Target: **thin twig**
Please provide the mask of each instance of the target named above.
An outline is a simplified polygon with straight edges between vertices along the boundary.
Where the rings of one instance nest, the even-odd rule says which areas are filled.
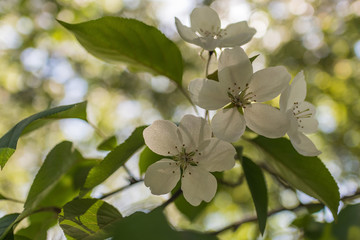
[[[89,121],[88,122],[89,124],[101,138],[105,138],[103,139],[107,138],[106,134],[101,131],[96,125]]]
[[[163,208],[164,208],[170,204],[172,202],[178,197],[181,195],[182,191],[180,188],[179,190],[178,190],[165,202],[161,205]]]
[[[237,222],[223,228],[217,231],[211,232],[209,232],[209,234],[214,235],[216,235],[227,230],[231,229],[235,230],[243,224],[245,223],[252,222],[256,221],[258,219],[257,216],[251,216],[243,219]],[[267,216],[270,216],[283,211],[296,211],[300,209],[305,207],[305,208],[321,206],[326,206],[322,203],[314,203],[304,204],[300,203],[297,207],[289,208],[281,207],[268,212]],[[358,189],[354,194],[342,197],[340,200],[342,201],[349,200],[360,197],[360,189]]]
[[[124,169],[127,173],[129,177],[129,181],[130,183],[132,182],[136,182],[134,183],[138,182],[137,178],[134,176],[128,167],[126,167],[125,163],[123,166]]]
[[[141,179],[131,182],[127,185],[119,188],[115,190],[108,193],[106,193],[99,197],[99,199],[104,199],[111,196],[124,190],[135,184],[143,181],[143,179]]]

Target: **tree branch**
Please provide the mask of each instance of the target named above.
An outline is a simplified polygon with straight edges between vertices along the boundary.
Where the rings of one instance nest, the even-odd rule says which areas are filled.
[[[172,202],[178,197],[181,195],[182,191],[180,188],[179,190],[174,193],[168,200],[161,205],[163,208],[164,208]]]
[[[143,179],[136,180],[136,179],[132,181],[130,181],[130,183],[128,185],[121,187],[111,192],[103,194],[103,195],[98,198],[100,199],[104,199],[111,196],[124,190],[135,184],[143,181]]]
[[[314,203],[304,204],[300,203],[297,207],[289,208],[281,207],[268,212],[267,216],[270,216],[283,211],[296,211],[302,208],[307,208],[320,206],[324,207],[325,205],[321,203]],[[209,234],[214,235],[216,235],[227,230],[231,229],[235,230],[243,224],[249,222],[253,222],[257,220],[257,216],[251,216],[243,219],[217,231],[211,232],[209,232]],[[359,198],[360,196],[360,189],[358,189],[354,194],[342,197],[340,200],[342,201],[351,200],[355,198]]]

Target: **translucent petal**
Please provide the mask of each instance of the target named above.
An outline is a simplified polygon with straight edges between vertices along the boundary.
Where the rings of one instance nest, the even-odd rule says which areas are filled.
[[[192,29],[188,27],[183,25],[178,18],[175,18],[175,24],[178,32],[182,39],[186,41],[200,46],[201,42],[198,35],[196,35],[196,34]]]
[[[305,133],[312,133],[316,131],[317,131],[318,125],[318,121],[314,118],[316,110],[315,106],[310,103],[305,101],[306,102],[303,102],[298,105],[297,104],[293,106],[293,112],[294,116],[297,120],[298,124],[298,130]]]
[[[255,33],[257,33],[255,29],[249,27],[246,21],[241,21],[243,22],[240,22],[228,25],[222,32],[222,37],[219,46],[221,48],[225,47],[229,47],[240,46],[250,41]]]
[[[250,61],[248,57],[242,48],[238,47],[230,49],[225,49],[221,54],[219,60],[219,66],[218,73],[219,81],[224,90],[233,94],[236,94],[245,89],[247,83],[249,83],[253,73],[253,69]]]
[[[177,146],[180,150],[182,144],[179,139],[177,126],[173,123],[169,121],[165,120],[157,120],[143,131],[144,140],[146,145],[154,152],[161,155],[166,156],[173,156],[178,154]]]
[[[210,127],[208,123],[202,118],[191,115],[185,115],[181,120],[179,126],[179,136],[187,152],[191,152],[195,150],[205,139],[207,139],[211,138],[212,134],[211,128]]]
[[[176,185],[180,178],[180,167],[176,165],[175,161],[168,159],[163,159],[149,166],[145,174],[144,182],[146,186],[150,188],[152,194],[159,195],[169,193]]]
[[[283,91],[289,86],[289,82],[291,78],[291,76],[288,72],[285,67],[279,66],[277,67],[270,67],[259,71],[254,73],[249,84],[249,88],[247,91],[248,93],[252,92],[255,96],[251,99],[257,102],[264,102],[272,99],[279,95]]]
[[[222,171],[231,169],[234,166],[235,162],[234,156],[236,155],[236,151],[232,144],[226,142],[219,139],[214,138],[206,141],[200,146],[199,151],[195,154],[194,159],[195,162],[199,162],[198,165],[210,172],[217,171]],[[198,154],[201,153],[201,155]]]
[[[290,138],[290,140],[293,146],[299,154],[306,156],[316,156],[322,153],[319,151],[311,140],[301,132],[298,132],[298,135],[295,137],[301,141],[294,141],[292,136],[288,134]]]
[[[216,179],[212,174],[198,166],[193,166],[189,165],[185,171],[182,180],[181,188],[183,192],[184,197],[190,204],[194,206],[198,206],[202,201],[210,202],[215,195],[217,187],[217,183]]]
[[[241,137],[244,132],[246,127],[245,122],[244,115],[240,114],[237,108],[230,108],[228,109],[222,109],[217,112],[212,119],[211,124],[212,129],[215,136],[220,139],[224,140],[228,142],[233,142],[237,141]]]
[[[255,132],[266,137],[271,138],[278,138],[284,136],[287,131],[289,127],[289,122],[285,114],[281,112],[277,109],[271,106],[264,104],[259,103],[255,103],[244,109],[244,115],[247,126]]]
[[[191,81],[189,85],[189,89],[190,95],[194,103],[199,106],[205,109],[210,110],[216,110],[224,106],[230,102],[230,100],[227,94],[220,86],[219,82],[211,80],[205,79],[196,79]]]
[[[291,84],[281,95],[280,100],[280,107],[281,111],[286,111],[292,107],[296,102],[300,103],[303,102],[306,96],[306,84],[303,72],[303,70],[296,75]]]
[[[194,31],[199,33],[200,35],[205,36],[209,34],[215,35],[219,32],[221,25],[221,23],[218,15],[215,10],[214,10],[209,7],[205,6],[203,7],[195,8],[190,15],[191,27]]]

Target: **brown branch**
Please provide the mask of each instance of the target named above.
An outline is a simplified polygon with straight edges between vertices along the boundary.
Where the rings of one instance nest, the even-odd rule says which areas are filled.
[[[143,179],[138,179],[140,180],[136,180],[130,181],[130,183],[128,185],[121,187],[111,192],[103,194],[103,195],[98,198],[100,199],[104,199],[111,196],[124,190],[135,184],[143,181]]]
[[[178,190],[165,202],[161,205],[163,208],[164,208],[172,202],[178,197],[181,195],[182,191],[180,188],[179,190]]]
[[[219,230],[218,231],[210,232],[207,234],[216,235],[227,230],[231,229],[235,230],[243,224],[245,223],[252,222],[256,221],[258,219],[257,216],[251,216],[243,219],[230,225]],[[270,216],[283,211],[296,211],[300,209],[305,207],[306,208],[321,206],[325,206],[324,204],[320,203],[314,203],[304,204],[300,203],[297,207],[289,208],[281,207],[268,212],[267,216]],[[360,189],[358,189],[354,194],[342,197],[340,200],[342,201],[351,200],[355,198],[359,198],[360,196]]]

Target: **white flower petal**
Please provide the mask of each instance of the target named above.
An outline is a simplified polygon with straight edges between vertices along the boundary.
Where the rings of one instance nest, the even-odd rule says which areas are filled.
[[[143,135],[146,145],[154,152],[161,155],[168,156],[173,156],[178,154],[178,150],[174,147],[176,146],[181,149],[182,144],[179,139],[177,126],[173,123],[169,121],[165,120],[157,120],[143,131]]]
[[[188,166],[184,173],[182,180],[181,188],[183,192],[184,197],[188,202],[194,206],[198,206],[202,201],[210,202],[215,195],[217,187],[217,182],[215,177],[210,173],[201,167],[188,165]]]
[[[252,92],[255,96],[251,99],[257,102],[264,102],[272,99],[279,95],[283,91],[289,86],[289,82],[291,78],[291,76],[288,72],[285,67],[278,66],[276,67],[270,67],[259,71],[254,73],[249,84],[249,88],[247,91],[248,93]]]
[[[179,136],[182,142],[185,146],[187,152],[191,152],[195,150],[205,139],[207,139],[211,138],[212,134],[211,128],[205,119],[191,115],[186,115],[181,119],[178,129],[179,127]]]
[[[277,109],[269,105],[258,103],[254,103],[244,109],[244,115],[247,126],[255,132],[266,137],[271,138],[278,138],[283,136],[287,131],[289,127],[289,122],[285,114],[281,112]]]
[[[294,141],[292,136],[288,134],[290,138],[290,140],[293,146],[296,150],[296,151],[302,155],[307,156],[316,156],[322,153],[318,150],[314,144],[308,137],[303,134],[299,132],[298,131],[297,139],[300,139],[300,141]]]
[[[244,132],[246,127],[245,122],[244,116],[239,112],[237,108],[233,107],[235,108],[223,109],[219,110],[214,116],[211,121],[211,125],[214,135],[218,138],[229,142],[233,142],[237,141],[241,137]]]
[[[221,25],[221,23],[218,15],[215,10],[211,9],[210,7],[204,6],[203,7],[195,8],[190,15],[191,27],[194,31],[199,33],[200,35],[205,36],[209,33],[214,33],[214,35],[219,32]]]
[[[168,159],[163,159],[149,166],[145,174],[144,182],[146,186],[150,188],[152,194],[159,195],[169,193],[176,185],[180,178],[180,167],[176,165],[175,161]]]
[[[210,110],[215,110],[220,108],[224,106],[230,102],[229,98],[226,92],[220,87],[220,83],[212,80],[204,79],[196,79],[191,81],[189,85],[189,89],[190,95],[194,103],[199,106],[205,109]]]
[[[190,28],[182,24],[178,18],[175,18],[175,24],[178,32],[182,39],[186,41],[200,46],[201,42],[198,35]]]
[[[198,165],[210,172],[217,171],[222,171],[231,169],[234,166],[235,162],[234,156],[236,155],[236,151],[232,144],[229,143],[216,138],[205,141],[199,148],[199,152],[201,155],[197,153],[195,154],[194,159],[195,162],[199,162]]]
[[[221,54],[219,60],[218,75],[220,84],[224,89],[225,91],[236,94],[245,89],[246,84],[250,82],[251,77],[253,73],[253,69],[250,61],[248,57],[242,48],[237,47],[230,49],[225,49]]]
[[[239,46],[244,44],[250,41],[255,33],[257,32],[254,28],[250,28],[247,23],[246,21],[241,21],[243,22],[240,22],[228,25],[223,31],[222,34],[223,35],[219,45],[220,48],[227,47]]]
[[[305,101],[301,103],[297,106],[298,105],[294,105],[295,111],[293,108],[294,117],[297,118],[298,126],[298,130],[305,133],[312,133],[316,131],[317,131],[318,125],[318,121],[314,118],[316,110],[315,106],[310,103]]]
[[[286,90],[281,94],[280,101],[280,107],[281,111],[286,111],[292,107],[296,102],[300,103],[304,101],[306,96],[306,84],[303,71],[300,71],[295,77],[292,82],[290,86],[288,86]]]

